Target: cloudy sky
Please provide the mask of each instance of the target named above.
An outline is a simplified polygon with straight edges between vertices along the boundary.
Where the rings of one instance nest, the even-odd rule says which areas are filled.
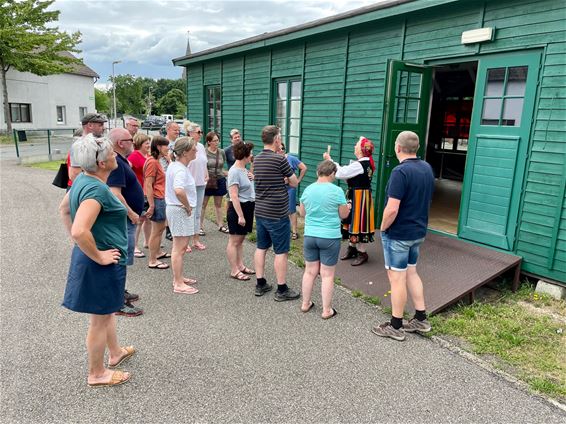
[[[84,62],[101,76],[99,83],[105,83],[112,72],[112,61],[121,60],[115,67],[115,73],[155,78],[180,78],[182,69],[173,66],[171,59],[185,55],[188,30],[191,48],[193,53],[263,33],[281,29],[362,7],[382,0],[317,0],[313,1],[289,0],[237,1],[152,0],[137,1],[123,0],[99,0],[93,1],[71,0],[56,0],[51,9],[60,10],[59,28],[68,31],[82,31],[82,42],[79,46]]]

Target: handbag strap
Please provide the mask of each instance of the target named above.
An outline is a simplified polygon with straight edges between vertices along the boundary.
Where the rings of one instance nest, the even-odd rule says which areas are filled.
[[[215,172],[214,176],[216,177],[217,173],[217,170],[219,162],[219,151],[217,148],[216,155]]]

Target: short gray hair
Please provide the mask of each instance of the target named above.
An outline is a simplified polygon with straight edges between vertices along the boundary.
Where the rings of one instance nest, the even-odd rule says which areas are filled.
[[[231,139],[237,132],[239,135],[240,131],[237,129],[235,128],[231,130],[229,134],[230,136]]]
[[[399,145],[403,153],[408,154],[414,154],[418,152],[419,146],[419,138],[417,134],[411,131],[403,131],[399,133],[395,141],[395,144]]]
[[[108,156],[113,150],[113,144],[107,137],[95,138],[93,134],[86,134],[88,135],[78,138],[72,145],[74,159],[77,165],[81,167],[85,171],[93,173],[98,170],[98,162],[107,160]]]
[[[174,125],[172,124],[176,124],[178,125],[175,121],[171,120],[172,121],[168,121],[165,126],[166,131],[168,131],[171,127],[172,126]]]
[[[337,171],[337,167],[335,163],[333,161],[329,160],[325,160],[321,162],[320,162],[317,167],[317,176],[329,176],[336,172]]]
[[[192,137],[188,137],[184,136],[186,137],[181,137],[176,140],[171,153],[171,158],[174,162],[177,157],[181,155],[186,151],[188,151],[195,147],[196,143]]]
[[[198,123],[189,121],[185,121],[183,125],[185,130],[186,134],[188,134],[197,130],[197,128],[201,128],[201,127]]]

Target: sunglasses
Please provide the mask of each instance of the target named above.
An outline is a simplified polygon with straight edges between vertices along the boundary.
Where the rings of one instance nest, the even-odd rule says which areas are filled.
[[[204,133],[200,130],[198,131],[196,131],[196,133],[201,135]]]

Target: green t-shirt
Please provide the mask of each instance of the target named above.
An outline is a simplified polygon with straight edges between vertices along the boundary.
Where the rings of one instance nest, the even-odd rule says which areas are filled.
[[[69,193],[70,199],[71,220],[74,221],[78,208],[83,201],[89,199],[95,199],[101,206],[101,210],[95,221],[91,231],[95,240],[96,245],[99,250],[108,250],[114,248],[120,249],[121,255],[119,265],[126,265],[127,261],[127,249],[128,245],[126,224],[127,212],[126,208],[110,190],[108,186],[97,179],[81,173],[75,180]]]
[[[331,183],[313,183],[306,188],[301,196],[300,200],[304,205],[306,213],[304,235],[307,236],[331,239],[341,238],[340,224],[341,222],[338,211],[339,205],[346,205],[346,200],[343,190]]]

